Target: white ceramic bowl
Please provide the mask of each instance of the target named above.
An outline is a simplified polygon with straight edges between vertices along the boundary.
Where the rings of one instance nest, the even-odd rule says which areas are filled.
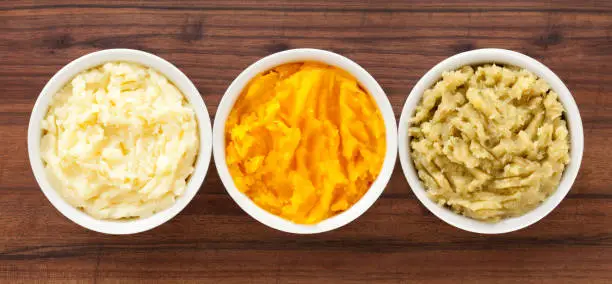
[[[532,58],[517,52],[501,49],[479,49],[457,54],[439,63],[426,73],[418,82],[412,90],[404,106],[400,119],[398,133],[399,157],[404,173],[413,192],[426,208],[439,218],[449,224],[467,231],[486,234],[496,234],[514,231],[528,226],[540,220],[553,210],[562,200],[570,189],[577,175],[582,159],[584,141],[582,121],[576,104],[570,92],[561,80],[549,68]],[[497,223],[487,223],[465,217],[439,205],[429,199],[414,167],[410,154],[408,130],[410,126],[409,120],[414,114],[415,108],[420,102],[423,93],[441,78],[442,72],[455,70],[466,65],[476,65],[486,63],[495,63],[512,65],[527,69],[546,81],[559,96],[561,102],[566,110],[566,118],[569,125],[570,138],[570,156],[571,160],[564,172],[559,186],[556,191],[539,206],[533,210],[522,216],[503,220]]]
[[[88,54],[71,62],[56,73],[47,83],[40,94],[34,106],[30,119],[28,131],[28,148],[30,163],[36,179],[44,194],[53,205],[67,218],[84,227],[94,231],[110,234],[133,234],[151,229],[169,220],[179,213],[192,199],[199,189],[207,172],[211,157],[212,139],[211,123],[207,109],[200,94],[189,78],[176,67],[167,61],[155,55],[138,50],[124,49],[109,49]],[[41,130],[41,122],[46,114],[50,103],[54,95],[77,74],[90,68],[112,61],[122,61],[138,63],[153,68],[166,76],[186,97],[195,111],[197,121],[199,126],[200,144],[194,172],[190,178],[184,192],[171,207],[146,218],[124,221],[98,220],[72,206],[63,199],[57,191],[53,189],[46,176],[40,152]]]
[[[315,49],[294,49],[276,53],[263,58],[246,68],[230,85],[222,98],[215,117],[213,131],[213,153],[217,169],[221,179],[227,191],[240,207],[259,222],[278,230],[291,233],[304,234],[320,233],[338,228],[351,222],[365,212],[379,197],[388,183],[395,164],[397,152],[397,134],[396,121],[389,101],[384,91],[370,74],[360,66],[346,57],[327,51]],[[352,74],[371,95],[379,107],[384,120],[386,132],[386,152],[381,172],[370,188],[360,200],[346,211],[313,225],[296,224],[268,212],[258,206],[247,196],[239,191],[235,185],[227,167],[225,156],[225,123],[236,100],[247,83],[256,75],[280,65],[287,63],[304,61],[317,61],[341,68]]]

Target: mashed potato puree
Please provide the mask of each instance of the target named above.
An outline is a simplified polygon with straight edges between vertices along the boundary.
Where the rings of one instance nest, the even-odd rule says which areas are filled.
[[[126,62],[112,62],[90,69],[79,74],[55,95],[42,125],[43,131],[41,151],[47,174],[55,189],[72,205],[99,219],[112,219],[146,217],[171,206],[186,187],[186,180],[192,172],[199,145],[199,137],[194,112],[178,89],[161,74],[150,68]]]
[[[455,71],[444,73],[442,79],[431,88],[426,90],[411,122],[412,126],[409,130],[412,157],[419,176],[431,198],[438,203],[466,216],[482,221],[495,222],[505,218],[523,215],[537,206],[557,189],[565,166],[569,163],[569,143],[568,130],[563,115],[564,109],[555,93],[546,82],[527,70],[511,66],[483,65],[474,68],[467,66]]]
[[[226,121],[226,162],[237,188],[251,198],[257,205],[270,212],[297,223],[316,223],[347,209],[360,199],[369,188],[381,170],[386,147],[384,122],[377,106],[369,94],[361,88],[355,78],[341,69],[317,63],[308,62],[281,65],[254,78],[244,89]]]

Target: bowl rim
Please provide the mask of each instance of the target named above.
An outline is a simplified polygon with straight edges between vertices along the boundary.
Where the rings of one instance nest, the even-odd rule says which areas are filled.
[[[175,66],[161,57],[140,50],[128,49],[106,49],[84,55],[72,61],[60,69],[46,84],[39,95],[35,103],[29,120],[27,141],[29,159],[32,171],[42,192],[54,207],[63,215],[75,223],[90,230],[107,234],[134,234],[152,229],[170,220],[186,207],[196,194],[201,186],[206,175],[210,163],[212,144],[212,131],[210,119],[207,108],[202,97],[196,87],[186,75]],[[55,94],[74,77],[81,72],[108,62],[119,62],[117,61],[135,63],[152,68],[164,75],[182,92],[193,108],[198,125],[200,143],[193,173],[190,177],[184,192],[177,198],[172,206],[145,218],[123,221],[97,219],[74,207],[64,200],[58,192],[54,190],[46,176],[40,152],[40,141],[42,137],[41,123]]]
[[[307,48],[299,48],[274,53],[258,60],[241,72],[229,86],[221,100],[214,120],[213,133],[213,154],[218,174],[228,193],[242,210],[261,223],[267,226],[283,232],[299,234],[312,234],[330,231],[350,223],[364,213],[380,196],[384,190],[391,176],[396,161],[397,151],[397,124],[393,110],[386,94],[374,78],[362,67],[348,58],[326,50]],[[270,213],[256,205],[250,198],[237,189],[229,172],[225,158],[225,123],[233,106],[246,84],[256,75],[282,64],[303,61],[315,61],[338,67],[352,74],[374,99],[381,112],[385,124],[387,147],[382,168],[378,176],[364,196],[356,203],[344,212],[312,225],[297,224]]]
[[[411,91],[404,105],[400,118],[398,130],[398,137],[399,159],[405,176],[413,192],[422,204],[432,213],[440,219],[453,226],[471,232],[485,234],[499,234],[515,231],[536,223],[550,213],[563,199],[569,191],[578,173],[582,158],[584,145],[584,138],[582,122],[578,108],[572,95],[568,89],[558,76],[547,67],[538,61],[526,55],[510,50],[494,48],[485,48],[460,53],[443,60],[428,71],[417,83]],[[548,82],[552,89],[559,94],[559,98],[565,109],[565,114],[570,134],[570,162],[566,167],[557,190],[536,208],[521,216],[505,219],[497,223],[488,223],[465,217],[439,205],[429,198],[417,174],[410,156],[408,129],[410,125],[409,121],[422,97],[424,91],[440,79],[443,72],[457,69],[466,65],[476,65],[494,63],[513,65],[529,70]]]

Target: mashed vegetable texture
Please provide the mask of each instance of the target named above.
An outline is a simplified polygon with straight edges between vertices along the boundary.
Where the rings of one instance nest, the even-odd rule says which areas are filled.
[[[455,71],[444,73],[442,79],[425,92],[412,120],[412,126],[409,131],[412,157],[419,176],[431,198],[438,203],[449,207],[456,212],[478,220],[493,222],[509,217],[520,216],[533,209],[556,190],[565,167],[569,162],[569,138],[567,126],[562,114],[564,110],[556,94],[546,82],[527,70],[509,66],[484,65],[474,68],[467,66]]]
[[[255,77],[244,89],[234,106],[226,123],[226,161],[236,186],[263,209],[296,223],[316,223],[347,209],[362,197],[379,174],[383,161],[386,147],[384,122],[377,106],[368,93],[361,88],[355,78],[340,69],[322,64],[308,62],[282,65]]]
[[[111,62],[80,73],[55,95],[42,125],[43,131],[41,150],[48,176],[56,190],[72,205],[99,219],[113,219],[146,217],[171,206],[186,187],[186,180],[192,172],[199,145],[198,128],[194,113],[181,92],[162,75],[154,70],[135,64],[120,62]]]

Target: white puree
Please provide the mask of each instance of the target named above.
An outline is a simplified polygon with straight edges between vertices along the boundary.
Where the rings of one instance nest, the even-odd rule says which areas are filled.
[[[112,219],[145,217],[170,207],[185,189],[187,179],[193,171],[194,162],[198,152],[199,140],[197,124],[193,110],[181,92],[166,78],[155,70],[136,64],[121,62],[111,62],[80,73],[60,91],[55,95],[43,124],[43,136],[41,144],[42,159],[54,188],[72,205],[99,219]]]

